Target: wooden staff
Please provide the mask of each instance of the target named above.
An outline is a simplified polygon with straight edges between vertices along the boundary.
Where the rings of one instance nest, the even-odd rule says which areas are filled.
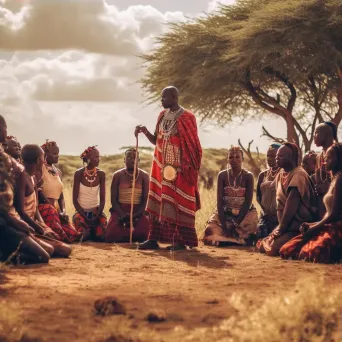
[[[135,186],[136,184],[137,165],[138,163],[138,135],[136,138],[136,145],[135,149],[136,151],[135,155],[134,170],[133,175],[132,192],[131,199],[130,218],[130,244],[132,244],[133,228],[134,230],[133,223],[134,205]]]

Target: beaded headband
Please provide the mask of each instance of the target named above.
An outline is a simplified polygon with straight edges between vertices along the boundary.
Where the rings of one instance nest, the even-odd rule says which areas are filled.
[[[228,150],[228,156],[231,153],[241,153],[242,157],[243,155],[243,149],[242,151],[241,147],[237,146],[231,146]]]
[[[97,145],[93,146],[88,147],[86,150],[83,150],[85,151],[81,154],[80,158],[83,159],[91,152],[92,152],[92,151],[97,149]]]
[[[279,149],[282,145],[278,143],[272,143],[269,147],[268,151],[269,150],[276,149]]]
[[[5,141],[16,140],[14,141],[18,142],[18,139],[15,137],[11,135],[9,136],[7,136],[5,140]]]
[[[44,143],[41,147],[45,153],[46,152],[48,151],[50,147],[55,146],[57,146],[57,143],[54,141],[50,141],[47,139],[45,145]]]

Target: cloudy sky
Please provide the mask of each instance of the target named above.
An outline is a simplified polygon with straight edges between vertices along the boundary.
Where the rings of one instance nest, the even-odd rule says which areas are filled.
[[[152,48],[155,37],[167,30],[166,22],[183,20],[187,16],[198,16],[203,12],[214,11],[218,1],[210,0],[183,1],[144,0],[0,0],[0,113],[7,118],[10,134],[17,136],[22,143],[43,143],[45,139],[57,140],[63,154],[78,154],[89,145],[97,144],[103,154],[116,153],[120,147],[134,144],[133,130],[136,125],[141,123],[147,125],[152,131],[160,108],[159,104],[146,107],[138,81],[143,74],[140,61],[136,56]],[[243,125],[233,124],[223,128],[215,128],[210,123],[200,127],[200,135],[203,147],[226,147],[237,142],[240,136],[245,143],[252,139],[258,140],[259,149],[265,149],[270,142],[265,139],[260,139],[261,122],[251,122]],[[284,129],[282,122],[268,120],[266,123],[268,128],[277,124],[279,131]],[[147,139],[141,138],[141,145],[148,145]],[[225,0],[226,4],[234,0]]]

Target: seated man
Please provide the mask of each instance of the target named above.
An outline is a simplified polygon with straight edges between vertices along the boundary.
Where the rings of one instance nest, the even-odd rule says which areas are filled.
[[[22,156],[23,164],[25,169],[20,175],[18,182],[16,194],[16,208],[21,218],[31,227],[35,230],[35,240],[44,248],[53,247],[53,256],[68,257],[71,253],[71,247],[58,240],[58,236],[48,227],[45,224],[39,213],[38,208],[37,192],[35,184],[35,173],[42,172],[42,167],[44,163],[44,151],[37,145],[25,145],[22,150]]]
[[[290,143],[286,143],[277,151],[277,165],[282,169],[276,179],[276,196],[278,220],[279,224],[268,237],[258,241],[257,246],[260,252],[265,253],[270,256],[278,256],[280,250],[283,245],[296,236],[300,234],[299,228],[303,222],[313,222],[317,214],[317,202],[312,184],[306,171],[300,166],[298,166],[299,150],[295,144]]]
[[[133,185],[134,180],[135,182],[133,218],[134,222],[133,241],[143,242],[147,239],[149,231],[149,223],[148,219],[144,214],[147,202],[149,187],[149,175],[144,171],[138,168],[137,169],[135,180],[133,178],[135,158],[137,157],[137,153],[135,149],[128,149],[125,154],[125,163],[126,167],[114,173],[111,188],[111,200],[112,204],[111,213],[111,217],[108,224],[106,232],[106,238],[107,242],[129,242],[130,236],[130,222],[131,200]]]
[[[26,263],[30,262],[37,263],[49,263],[50,254],[42,248],[32,237],[34,230],[27,224],[15,215],[12,214],[16,211],[13,206],[14,193],[9,171],[10,171],[10,164],[8,158],[0,147],[0,253],[5,260],[15,257],[20,261]]]

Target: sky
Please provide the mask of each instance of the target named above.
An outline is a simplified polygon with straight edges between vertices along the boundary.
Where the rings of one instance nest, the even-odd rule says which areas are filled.
[[[80,154],[88,145],[98,145],[102,154],[117,153],[121,147],[135,144],[133,133],[135,125],[144,124],[152,131],[155,127],[156,119],[161,109],[159,103],[147,106],[138,81],[144,74],[140,59],[135,57],[153,48],[156,37],[168,30],[166,22],[183,21],[187,17],[195,17],[204,12],[215,11],[219,2],[212,0],[199,0],[193,1],[175,0],[171,1],[153,0],[0,0],[0,112],[7,119],[10,134],[16,136],[22,144],[29,143],[43,144],[46,139],[58,141],[62,154]],[[200,125],[200,137],[203,147],[228,147],[240,138],[245,145],[252,139],[262,152],[271,142],[265,138],[260,138],[262,124],[280,136],[285,134],[285,125],[281,121],[268,117],[263,121],[254,121],[241,123],[232,123],[224,127],[216,127],[213,122]],[[141,136],[140,145],[148,146],[148,140]],[[222,0],[226,3],[231,3],[235,0]]]

